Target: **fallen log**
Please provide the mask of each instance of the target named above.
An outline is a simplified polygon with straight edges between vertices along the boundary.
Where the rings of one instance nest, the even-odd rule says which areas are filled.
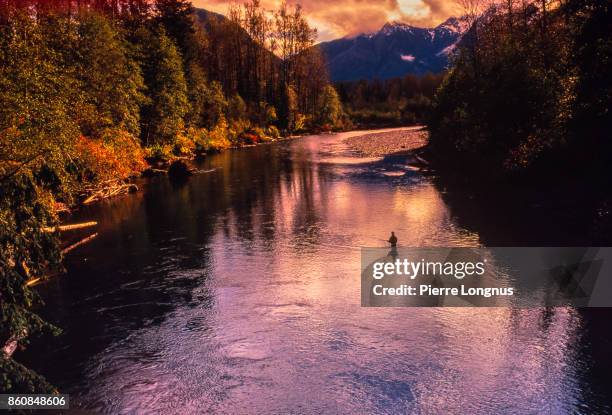
[[[160,175],[165,175],[169,172],[166,170],[155,168],[149,168],[142,172],[142,177],[152,177]]]
[[[98,236],[98,233],[95,233],[75,243],[70,245],[62,250],[61,253],[64,255],[69,252],[82,245],[89,242]]]
[[[81,203],[84,205],[86,205],[98,200],[104,199],[119,195],[119,194],[132,193],[138,190],[138,187],[134,184],[130,183],[124,184],[120,184],[106,187],[98,190],[94,192]]]
[[[76,230],[91,227],[96,226],[99,224],[95,221],[89,221],[91,222],[86,222],[74,224],[64,225],[60,225],[53,227],[45,227],[44,226],[43,231],[48,233],[58,231],[62,232],[67,231]]]
[[[195,174],[204,174],[211,173],[217,170],[216,168],[212,168],[214,169],[204,170],[198,170],[196,169],[192,170],[192,173]]]
[[[43,279],[41,278],[32,278],[26,282],[26,286],[30,287],[35,285]]]

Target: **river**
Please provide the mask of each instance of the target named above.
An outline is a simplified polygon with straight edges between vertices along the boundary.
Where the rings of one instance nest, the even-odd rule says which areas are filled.
[[[360,308],[360,246],[381,246],[393,229],[403,246],[480,246],[498,242],[526,244],[559,228],[545,215],[520,220],[491,215],[478,217],[471,207],[410,165],[408,156],[363,159],[350,150],[342,141],[353,133],[310,136],[273,144],[235,150],[205,158],[200,172],[183,185],[173,185],[164,177],[153,178],[137,193],[82,209],[70,221],[97,220],[99,236],[66,257],[67,274],[52,279],[39,287],[46,304],[41,314],[64,329],[64,336],[37,341],[17,356],[71,396],[71,406],[103,413],[242,413],[347,414],[392,413],[445,414],[538,413],[604,413],[610,410],[609,389],[599,365],[609,365],[610,336],[606,323],[611,315],[568,308],[520,310],[505,308]]]

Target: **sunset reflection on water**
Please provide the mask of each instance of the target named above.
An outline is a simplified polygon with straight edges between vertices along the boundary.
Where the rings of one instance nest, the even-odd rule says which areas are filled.
[[[578,408],[605,411],[608,403],[592,389],[588,374],[594,358],[583,349],[583,338],[588,335],[583,315],[574,309],[442,308],[360,308],[360,247],[383,246],[392,229],[403,246],[481,246],[480,234],[459,225],[434,182],[409,167],[405,156],[363,161],[341,142],[348,134],[307,137],[282,143],[228,152],[208,158],[200,168],[208,172],[194,176],[185,186],[173,186],[164,178],[157,178],[140,193],[84,210],[79,216],[100,220],[99,238],[67,259],[68,274],[44,286],[48,314],[68,332],[64,338],[49,343],[51,359],[43,363],[29,356],[50,379],[70,394],[76,406],[107,413],[417,413],[573,413]]]

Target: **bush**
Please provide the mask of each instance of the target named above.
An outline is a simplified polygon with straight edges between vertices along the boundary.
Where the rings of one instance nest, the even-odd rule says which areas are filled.
[[[271,125],[267,127],[264,134],[272,139],[279,139],[281,136],[279,129],[275,126],[273,125]]]
[[[293,128],[293,132],[297,132],[296,133],[305,131],[308,119],[305,115],[301,113],[296,113],[295,116]]]
[[[115,130],[106,130],[100,139],[89,138],[82,136],[77,140],[76,149],[81,180],[96,182],[114,179],[124,179],[138,174],[145,168],[144,153],[136,139],[128,133]]]
[[[245,144],[255,144],[273,139],[267,135],[263,128],[259,127],[253,127],[244,132],[240,136],[240,141]]]
[[[242,140],[244,144],[257,144],[260,140],[260,139],[257,135],[250,132],[246,132],[241,135],[241,140]]]
[[[232,144],[229,139],[229,131],[227,122],[225,118],[221,116],[217,125],[208,132],[206,141],[203,147],[208,151],[212,150],[219,151],[225,149],[230,148]]]
[[[146,158],[150,163],[155,162],[166,162],[170,161],[173,157],[173,147],[168,144],[163,144],[157,143],[150,146],[145,149]]]
[[[263,128],[259,127],[255,127],[250,130],[250,132],[258,138],[258,141],[268,141],[271,139],[267,135]]]
[[[239,118],[241,119],[232,120],[229,126],[228,133],[228,139],[233,143],[237,145],[240,144],[241,139],[243,134],[250,130],[251,126],[251,122],[243,118]]]
[[[176,139],[174,144],[173,153],[178,156],[182,156],[189,157],[195,155],[196,149],[196,145],[194,137],[192,135],[192,129],[190,129],[187,134],[179,134]]]
[[[369,126],[373,125],[386,126],[394,126],[401,125],[402,119],[400,111],[390,111],[370,110],[364,109],[366,110],[359,110],[351,112],[350,115],[351,119],[358,124]]]

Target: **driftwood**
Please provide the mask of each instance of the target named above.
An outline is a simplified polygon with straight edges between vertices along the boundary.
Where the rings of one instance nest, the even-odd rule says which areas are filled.
[[[218,169],[214,168],[213,169],[205,170],[198,170],[196,169],[192,170],[192,173],[195,174],[205,174],[214,172]]]
[[[98,236],[98,232],[93,234],[77,242],[72,244],[65,248],[60,252],[63,254],[65,254],[84,244],[89,242]]]
[[[61,250],[62,255],[66,254],[80,246],[85,244],[89,242],[98,236],[98,233],[94,233],[72,244]],[[31,277],[29,272],[27,268],[25,268],[26,277],[30,278],[25,283],[26,286],[30,287],[34,286],[43,281],[46,280],[58,273],[45,275],[41,277]]]
[[[142,172],[142,177],[151,177],[163,175],[165,175],[169,172],[166,170],[151,167],[147,169]]]
[[[39,277],[40,278],[33,278],[29,280],[26,282],[26,286],[30,287],[35,285],[43,279]]]
[[[119,195],[128,193],[132,193],[138,190],[138,188],[135,184],[131,183],[116,183],[97,190],[93,191],[93,193],[82,202],[85,205],[89,204],[95,201],[104,199]]]
[[[61,225],[54,227],[47,227],[43,228],[44,233],[45,232],[52,232],[59,231],[61,232],[81,229],[90,227],[97,226],[98,223],[94,221],[90,221],[92,222],[88,222],[73,224],[65,225]]]
[[[94,221],[76,224],[65,225],[54,227],[48,227],[43,229],[45,232],[64,231],[76,230],[96,226],[98,223]],[[89,242],[98,236],[98,233],[94,233],[68,246],[61,250],[62,255],[64,255],[84,244]],[[36,285],[42,281],[47,279],[52,275],[48,275],[40,277],[31,277],[29,270],[24,262],[22,266],[26,275],[27,280],[25,285],[29,287]]]

